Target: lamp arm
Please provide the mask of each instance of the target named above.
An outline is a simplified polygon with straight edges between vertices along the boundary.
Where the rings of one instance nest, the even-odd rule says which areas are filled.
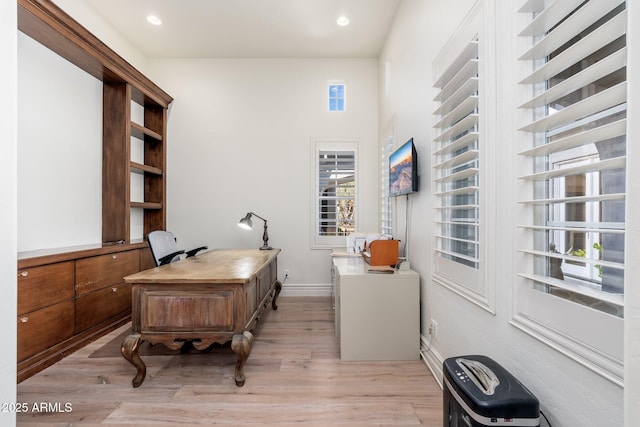
[[[267,220],[252,212],[248,212],[253,216],[255,216],[260,219],[264,221],[266,225]]]

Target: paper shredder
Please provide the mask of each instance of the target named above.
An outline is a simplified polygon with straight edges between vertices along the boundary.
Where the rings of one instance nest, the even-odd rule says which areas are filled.
[[[539,401],[533,394],[510,373],[489,357],[478,355],[447,358],[443,363],[443,425],[451,427],[503,426],[522,427],[538,427],[540,423]]]

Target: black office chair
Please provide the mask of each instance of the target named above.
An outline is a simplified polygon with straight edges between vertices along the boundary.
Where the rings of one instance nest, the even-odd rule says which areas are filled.
[[[178,249],[176,239],[171,232],[161,230],[157,230],[148,234],[147,236],[149,244],[156,266],[159,266],[171,263],[180,259],[180,255],[186,253],[186,258],[194,256],[200,251],[209,248],[206,246],[199,247],[188,251]]]

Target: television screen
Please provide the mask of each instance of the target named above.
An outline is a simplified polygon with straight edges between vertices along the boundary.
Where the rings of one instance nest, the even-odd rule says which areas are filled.
[[[395,196],[407,194],[418,191],[417,158],[417,154],[412,138],[405,143],[390,155],[389,160],[389,196]]]

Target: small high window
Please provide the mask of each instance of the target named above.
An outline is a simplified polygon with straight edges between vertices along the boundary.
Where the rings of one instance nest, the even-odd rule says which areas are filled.
[[[328,107],[329,111],[345,111],[346,99],[346,89],[344,84],[340,83],[329,83],[328,88]]]

